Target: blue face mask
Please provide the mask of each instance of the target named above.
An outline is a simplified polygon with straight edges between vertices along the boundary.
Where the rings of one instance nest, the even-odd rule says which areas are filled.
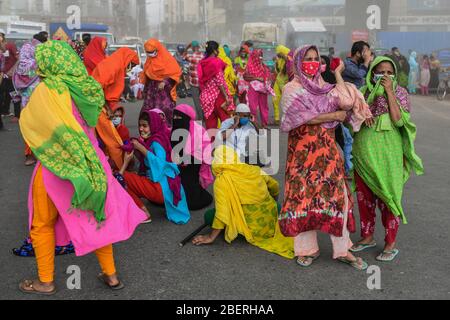
[[[241,118],[240,120],[240,124],[241,126],[245,126],[249,124],[250,123],[250,119],[248,118]]]
[[[119,118],[114,118],[112,121],[114,126],[116,127],[120,125],[122,121],[122,118],[118,117]]]

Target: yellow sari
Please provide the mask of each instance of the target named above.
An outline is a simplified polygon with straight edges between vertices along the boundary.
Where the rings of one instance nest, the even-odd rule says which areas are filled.
[[[275,82],[274,89],[276,95],[273,100],[274,108],[274,116],[276,121],[279,122],[280,120],[280,104],[284,87],[289,81],[288,73],[284,72],[286,65],[286,60],[278,57],[277,59],[276,66],[277,77]],[[281,45],[279,45],[276,50],[277,55],[281,55],[286,58],[290,54],[290,49]]]
[[[230,93],[233,98],[236,94],[236,84],[238,79],[234,70],[232,62],[228,57],[223,47],[219,47],[219,53],[218,58],[222,60],[227,66],[224,73],[225,79]]]
[[[217,230],[225,230],[225,239],[229,244],[236,239],[239,235],[243,235],[249,243],[262,249],[289,259],[294,259],[294,239],[283,237],[278,222],[278,206],[274,198],[279,196],[279,185],[277,181],[267,175],[258,167],[241,163],[237,154],[232,148],[225,146],[218,148],[215,153],[215,157],[212,168],[216,179],[214,186],[214,191],[216,203],[216,213],[213,228]]]

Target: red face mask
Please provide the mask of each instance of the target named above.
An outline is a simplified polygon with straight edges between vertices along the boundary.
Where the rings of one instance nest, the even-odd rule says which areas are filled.
[[[318,72],[320,68],[320,62],[316,61],[306,61],[302,63],[302,72],[310,76],[315,76]]]

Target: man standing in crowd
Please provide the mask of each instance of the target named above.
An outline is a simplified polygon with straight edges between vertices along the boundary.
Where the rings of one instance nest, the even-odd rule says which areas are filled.
[[[407,89],[409,82],[410,66],[407,58],[401,54],[399,48],[395,47],[392,50],[390,55],[386,55],[394,61],[397,67],[398,71],[398,81],[400,86]]]
[[[187,46],[184,56],[184,58],[189,64],[189,82],[191,89],[193,100],[197,115],[198,120],[203,120],[203,111],[200,102],[200,91],[199,87],[198,66],[200,62],[204,57],[204,54],[200,50],[200,45],[198,41],[194,41]],[[188,49],[192,49],[193,53],[188,53]]]
[[[356,87],[360,88],[365,85],[365,81],[369,68],[370,64],[373,58],[369,43],[363,41],[359,41],[354,43],[352,49],[350,58],[348,58],[344,61],[345,65],[345,70],[342,75],[345,82],[353,83]]]
[[[1,115],[6,116],[14,116],[19,119],[20,109],[20,101],[14,101],[14,114],[10,113],[10,105],[12,100],[11,93],[15,91],[12,80],[13,73],[19,61],[19,53],[15,44],[6,40],[5,34],[0,33],[0,53],[3,57],[3,62],[0,71],[0,75],[2,79],[0,87],[0,111]]]

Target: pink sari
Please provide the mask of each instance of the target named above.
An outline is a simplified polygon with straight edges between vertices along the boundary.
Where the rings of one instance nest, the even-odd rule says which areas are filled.
[[[124,241],[131,238],[137,226],[147,219],[145,213],[135,205],[134,201],[114,178],[106,157],[98,146],[93,128],[88,127],[80,115],[77,108],[73,104],[73,112],[74,116],[83,129],[90,140],[105,170],[108,181],[108,188],[105,209],[106,221],[99,226],[91,213],[71,209],[71,202],[74,192],[72,184],[59,178],[42,166],[43,179],[46,191],[58,210],[59,218],[55,226],[56,245],[61,246],[66,245],[72,240],[77,256],[84,256],[108,245]],[[33,218],[34,212],[32,188],[37,170],[40,164],[38,164],[32,177],[30,188],[28,205],[30,226]]]

